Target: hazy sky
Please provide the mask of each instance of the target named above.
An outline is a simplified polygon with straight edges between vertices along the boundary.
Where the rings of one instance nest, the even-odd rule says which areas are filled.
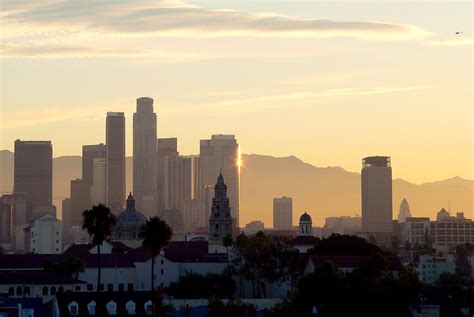
[[[472,32],[472,2],[410,1],[273,1],[269,0],[235,1],[180,1],[170,0],[148,1],[0,1],[1,77],[1,148],[13,150],[14,139],[52,139],[55,156],[81,154],[81,145],[103,142],[105,135],[105,112],[124,111],[127,117],[127,155],[132,153],[131,122],[137,96],[149,96],[155,99],[159,137],[179,137],[179,151],[184,154],[199,153],[199,140],[217,133],[236,134],[243,152],[283,156],[294,155],[316,166],[339,166],[352,171],[359,171],[362,157],[370,155],[391,155],[394,175],[417,183],[459,176],[472,179],[473,175]]]

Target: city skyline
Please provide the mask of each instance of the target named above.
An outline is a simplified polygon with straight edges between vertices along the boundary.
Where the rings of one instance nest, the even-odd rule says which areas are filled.
[[[294,155],[317,166],[340,166],[350,171],[359,171],[359,158],[380,153],[392,157],[397,163],[393,178],[402,178],[418,184],[457,176],[473,179],[472,160],[471,53],[472,45],[470,5],[466,3],[370,3],[340,3],[336,6],[303,2],[291,7],[286,3],[258,2],[154,2],[125,6],[108,3],[100,4],[102,10],[94,10],[94,5],[45,3],[18,8],[14,2],[3,1],[2,19],[7,31],[1,34],[6,45],[1,50],[2,73],[1,148],[12,150],[14,139],[49,139],[55,144],[55,156],[80,154],[79,144],[106,143],[100,122],[107,111],[126,112],[126,140],[132,140],[132,115],[136,96],[149,96],[154,98],[160,120],[158,136],[180,138],[180,153],[186,155],[198,153],[197,140],[219,133],[236,135],[242,145],[242,152],[284,156]],[[109,17],[98,13],[87,16],[88,10],[106,12],[124,22],[136,16],[173,11],[178,17],[189,11],[188,19],[167,28],[148,19],[141,19],[134,29],[128,22],[118,28]],[[221,26],[226,31],[218,34],[202,25],[203,16]],[[240,21],[235,24],[217,18],[218,13],[228,14],[231,9]],[[54,27],[66,24],[70,27],[63,33],[54,32]],[[126,154],[132,155],[132,143],[127,141]],[[50,74],[48,81],[38,77],[44,71]],[[418,156],[420,147],[429,160]],[[73,140],[70,131],[81,131]],[[73,25],[65,21],[65,16],[74,19]],[[81,95],[74,93],[76,87],[81,87]],[[175,129],[179,125],[193,129]],[[456,153],[447,160],[446,153]],[[256,18],[257,26],[248,22]],[[141,78],[140,85],[135,84],[136,78]]]

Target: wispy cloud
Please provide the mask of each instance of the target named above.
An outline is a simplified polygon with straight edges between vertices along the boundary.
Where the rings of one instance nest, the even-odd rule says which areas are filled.
[[[470,37],[459,37],[457,38],[446,39],[427,41],[426,44],[432,46],[465,46],[474,45],[474,38]]]
[[[249,13],[232,10],[219,10],[191,5],[184,2],[163,0],[153,1],[94,1],[90,0],[72,1],[43,1],[32,4],[22,1],[2,0],[2,10],[3,30],[0,36],[6,44],[33,43],[40,38],[53,41],[59,36],[73,36],[85,39],[109,36],[130,37],[164,35],[195,36],[226,36],[233,35],[256,36],[315,36],[332,37],[339,36],[368,39],[399,40],[426,37],[429,33],[414,25],[365,21],[339,21],[315,19],[306,19],[269,13]]]
[[[44,59],[69,58],[85,58],[89,57],[98,58],[144,58],[161,63],[169,63],[186,62],[205,59],[205,56],[198,54],[172,52],[160,50],[132,50],[110,49],[96,49],[84,47],[65,47],[37,46],[33,47],[27,46],[8,46],[4,45],[0,47],[0,55],[4,58],[21,58]]]
[[[216,103],[216,105],[221,105],[221,106],[241,104],[264,102],[285,101],[290,100],[311,98],[318,97],[335,97],[346,96],[369,95],[383,94],[416,90],[430,88],[430,86],[400,86],[396,87],[381,87],[359,88],[353,88],[331,89],[319,92],[312,92],[304,91],[280,94],[261,96],[223,101]]]

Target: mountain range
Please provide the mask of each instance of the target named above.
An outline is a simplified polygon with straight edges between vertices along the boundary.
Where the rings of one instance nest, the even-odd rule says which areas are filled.
[[[299,215],[306,211],[311,215],[316,225],[323,225],[325,217],[336,216],[352,216],[361,214],[360,187],[360,174],[347,171],[340,167],[317,167],[304,162],[294,156],[286,157],[276,157],[253,154],[248,155],[242,154],[243,165],[241,169],[240,227],[253,220],[260,220],[264,222],[266,227],[272,227],[272,198],[285,195],[293,198],[293,212],[294,224],[298,221]],[[434,218],[441,208],[451,209],[452,213],[459,212],[464,212],[467,217],[472,217],[474,190],[474,181],[456,177],[431,183],[416,184],[400,179],[393,179],[393,202],[394,218],[398,217],[398,209],[403,198],[407,198],[413,216]],[[54,204],[61,210],[61,200],[70,196],[70,180],[81,177],[81,156],[64,156],[53,159],[53,188]],[[13,153],[4,149],[0,154],[0,192],[11,192],[13,185]],[[132,191],[132,169],[133,159],[127,156],[126,165],[127,192]]]

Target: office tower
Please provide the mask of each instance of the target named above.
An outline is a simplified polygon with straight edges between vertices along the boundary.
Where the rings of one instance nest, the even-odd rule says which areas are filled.
[[[25,193],[27,197],[27,208],[26,221],[29,221],[41,215],[37,214],[45,209],[49,211],[52,206],[52,145],[50,141],[27,141],[15,140],[14,167],[14,193]]]
[[[3,195],[0,199],[0,247],[5,243],[11,243],[12,239],[12,199],[12,195]]]
[[[192,157],[178,156],[176,157],[167,157],[165,160],[165,175],[164,188],[165,192],[164,196],[165,202],[165,209],[177,209],[182,210],[184,201],[192,198]]]
[[[32,221],[25,229],[25,250],[28,252],[33,252],[39,254],[58,254],[62,253],[62,225],[60,220],[51,215],[46,214]]]
[[[216,184],[214,188],[214,197],[212,201],[212,206],[211,215],[209,219],[209,241],[216,243],[222,243],[223,239],[228,236],[232,236],[234,231],[234,220],[231,215],[230,202],[227,193],[227,187],[224,181],[224,178],[222,174],[219,174]]]
[[[113,212],[117,213],[123,210],[123,203],[125,200],[125,117],[123,112],[108,112],[106,120],[107,169],[107,182],[106,201],[107,205]]]
[[[273,198],[273,228],[281,230],[290,230],[293,228],[292,219],[292,198],[284,196],[280,198]]]
[[[408,218],[412,217],[409,205],[406,199],[404,198],[401,203],[399,211],[398,220],[399,223],[402,223],[406,221],[406,218]]]
[[[93,161],[93,178],[91,190],[91,201],[92,205],[97,205],[101,203],[104,204],[106,203],[106,158],[94,158]]]
[[[388,234],[393,231],[392,216],[392,173],[390,157],[377,156],[373,157],[367,157],[363,159],[363,164],[361,176],[362,208],[362,230],[366,233],[375,233]]]
[[[171,209],[167,209],[163,210],[162,214],[162,218],[171,228],[173,232],[173,240],[176,241],[183,240],[184,238],[184,233],[183,214],[180,210],[173,208]]]
[[[71,199],[69,198],[65,198],[67,199],[62,200],[62,230],[63,244],[66,245],[70,243],[71,241]]]
[[[14,248],[17,251],[22,251],[24,248],[24,228],[27,224],[27,204],[26,193],[16,193],[12,194],[12,229]]]
[[[70,187],[71,196],[70,215],[70,227],[78,227],[82,226],[82,213],[92,207],[91,200],[91,185],[87,182],[81,179],[71,180]]]
[[[200,157],[199,161],[200,173],[200,185],[202,194],[205,187],[213,184],[217,176],[221,173],[224,177],[228,186],[231,214],[235,221],[237,227],[239,223],[239,193],[240,189],[239,168],[239,146],[236,139],[233,135],[213,135],[210,140],[200,140]]]
[[[157,168],[156,172],[157,176],[157,205],[160,212],[166,208],[165,201],[165,180],[167,172],[167,162],[168,158],[173,158],[178,156],[179,154],[177,150],[177,138],[161,138],[157,140]]]
[[[200,181],[200,159],[199,155],[193,155],[192,158],[192,198],[194,199],[198,199],[200,198],[201,190],[202,192]]]
[[[147,204],[150,204],[149,200],[156,195],[157,187],[156,163],[157,149],[157,119],[156,115],[153,111],[153,98],[142,97],[137,99],[137,106],[136,113],[133,114],[133,189],[138,210],[142,210],[144,197],[147,197]]]
[[[102,144],[90,145],[84,145],[82,148],[82,179],[88,183],[92,185],[93,183],[94,159],[100,158],[105,159],[107,154],[107,146],[101,143]]]

